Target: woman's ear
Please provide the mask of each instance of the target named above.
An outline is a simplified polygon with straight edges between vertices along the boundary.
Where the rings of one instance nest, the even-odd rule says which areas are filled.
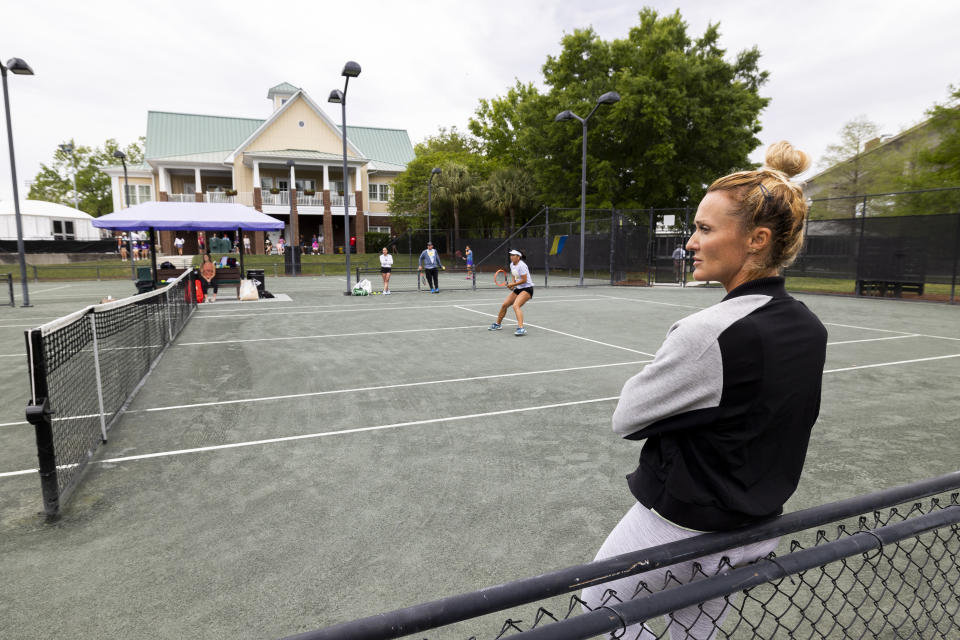
[[[749,234],[748,244],[750,253],[760,253],[766,250],[771,245],[772,233],[770,229],[766,227],[758,226]]]

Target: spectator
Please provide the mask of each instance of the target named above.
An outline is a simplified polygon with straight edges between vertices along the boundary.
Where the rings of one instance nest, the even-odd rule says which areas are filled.
[[[425,272],[426,278],[430,287],[430,293],[439,294],[438,277],[438,269],[445,269],[440,261],[439,254],[434,248],[433,243],[428,241],[426,249],[420,254],[419,261],[419,270]]]

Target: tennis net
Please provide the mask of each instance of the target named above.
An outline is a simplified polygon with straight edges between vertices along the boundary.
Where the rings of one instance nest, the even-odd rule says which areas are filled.
[[[55,517],[75,487],[100,444],[107,442],[107,433],[123,413],[169,344],[174,340],[196,309],[193,271],[187,271],[174,281],[155,291],[88,307],[25,332],[29,368],[31,396],[27,408],[27,420],[35,426],[44,509],[49,517]]]

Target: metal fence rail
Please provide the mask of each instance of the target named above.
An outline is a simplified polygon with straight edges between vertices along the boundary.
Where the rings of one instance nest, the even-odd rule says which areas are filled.
[[[536,628],[578,614],[583,604],[577,594],[562,603],[560,597],[593,585],[659,569],[756,542],[791,535],[790,551],[817,546],[833,541],[822,527],[833,525],[833,540],[851,537],[864,538],[875,547],[874,530],[894,523],[911,521],[924,514],[948,510],[954,513],[960,510],[957,493],[940,495],[960,489],[960,471],[920,482],[783,515],[768,522],[734,531],[708,534],[603,560],[458,595],[293,636],[297,640],[381,640],[397,638],[466,621],[490,625],[490,619],[476,619],[500,611],[511,610],[511,616],[483,633],[471,630],[474,638],[493,638]],[[946,556],[952,558],[953,569],[939,563],[942,555],[936,557],[938,570],[949,578],[956,577],[957,531],[953,527]],[[935,555],[923,545],[913,548],[907,561],[922,567]],[[792,605],[789,592],[777,592],[761,602],[768,608],[773,601],[788,608],[807,600],[798,600]],[[640,594],[607,593],[608,602],[626,601]],[[759,598],[755,595],[741,615],[752,621],[756,615],[751,608]],[[735,615],[727,619],[724,629],[739,628]],[[515,608],[540,602],[536,611],[522,611]],[[853,597],[847,592],[837,590],[839,599]],[[776,635],[755,635],[772,639]]]

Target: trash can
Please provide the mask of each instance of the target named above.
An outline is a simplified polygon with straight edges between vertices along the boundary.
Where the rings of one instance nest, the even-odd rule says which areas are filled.
[[[263,299],[265,290],[265,269],[247,269],[246,274],[246,279],[252,280],[257,288],[259,297]]]
[[[287,275],[296,275],[302,273],[301,254],[300,247],[294,245],[290,245],[285,248],[284,259],[284,273]]]

